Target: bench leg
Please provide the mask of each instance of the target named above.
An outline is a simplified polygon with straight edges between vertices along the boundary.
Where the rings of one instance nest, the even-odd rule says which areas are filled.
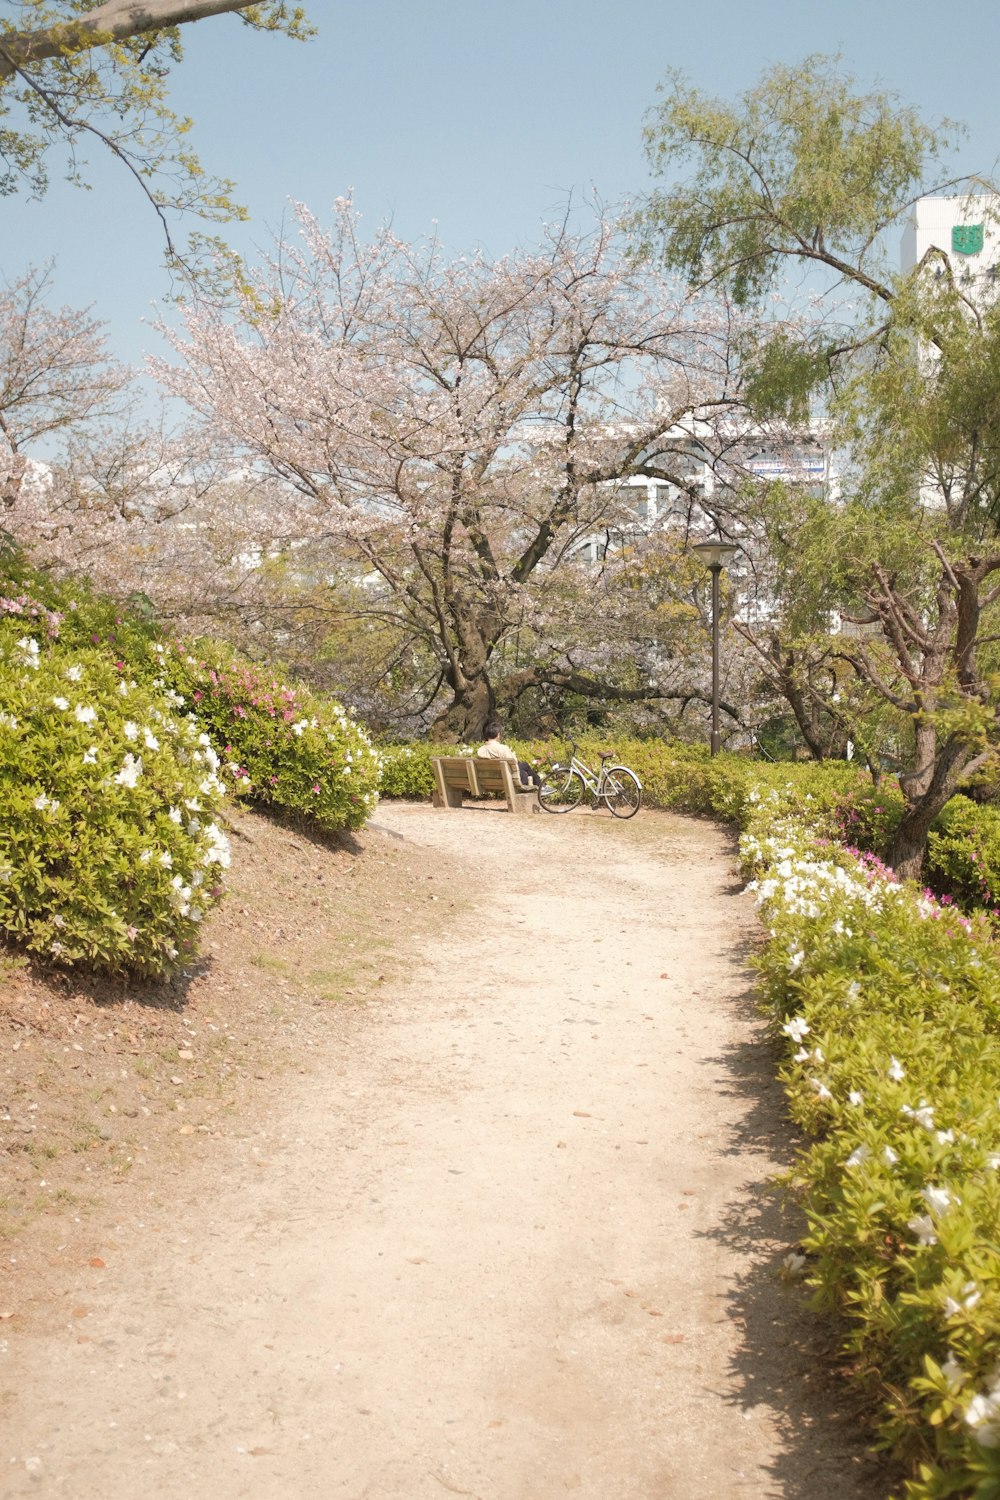
[[[443,796],[440,790],[436,791],[433,798],[433,804],[446,810],[462,809],[465,792],[464,788],[446,785],[443,790]]]
[[[432,802],[434,806],[447,810],[452,809],[461,809],[463,805],[464,788],[447,784],[439,768],[435,763],[435,790],[432,796]]]
[[[541,811],[535,792],[526,793],[518,791],[514,794],[513,804],[509,809],[516,814],[527,814],[536,813]]]

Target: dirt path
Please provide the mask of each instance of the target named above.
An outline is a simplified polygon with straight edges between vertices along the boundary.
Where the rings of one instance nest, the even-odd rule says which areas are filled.
[[[461,880],[464,896],[440,934],[414,949],[409,980],[359,1012],[241,1132],[213,1142],[204,1164],[149,1196],[122,1198],[104,1257],[113,1275],[68,1267],[53,1326],[2,1340],[0,1495],[106,1500],[276,1500],[280,1497],[519,1500],[699,1500],[732,1494],[800,1500],[873,1500],[887,1493],[822,1371],[811,1322],[779,1268],[797,1232],[763,1186],[789,1149],[771,1058],[749,996],[753,909],[734,883],[731,844],[711,826],[649,813],[623,825],[597,815],[518,818],[489,809],[450,815],[401,804],[380,807],[375,829],[425,851],[426,873]]]

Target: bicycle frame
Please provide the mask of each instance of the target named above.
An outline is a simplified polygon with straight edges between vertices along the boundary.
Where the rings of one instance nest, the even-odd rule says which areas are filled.
[[[571,753],[565,769],[577,772],[583,781],[586,789],[594,798],[599,799],[605,795],[606,786],[611,772],[619,767],[611,765],[606,761],[602,761],[599,771],[596,771],[578,758],[574,749]]]
[[[580,776],[586,788],[593,796],[598,797],[602,796],[602,787],[604,779],[604,766],[602,765],[599,774],[579,759],[575,754],[571,754],[568,764],[568,769],[576,771]]]

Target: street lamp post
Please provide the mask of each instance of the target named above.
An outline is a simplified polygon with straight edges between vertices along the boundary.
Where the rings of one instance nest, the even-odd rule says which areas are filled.
[[[692,549],[709,569],[712,576],[712,704],[711,755],[715,757],[720,747],[719,710],[719,684],[720,680],[719,655],[720,573],[741,548],[721,541],[704,541],[693,545]]]

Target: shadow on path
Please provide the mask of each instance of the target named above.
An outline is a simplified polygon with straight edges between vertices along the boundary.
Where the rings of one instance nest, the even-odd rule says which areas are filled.
[[[705,1235],[738,1253],[745,1270],[732,1284],[726,1298],[727,1312],[743,1333],[731,1366],[734,1392],[720,1393],[750,1419],[755,1408],[766,1407],[775,1414],[783,1448],[769,1468],[781,1500],[881,1500],[902,1487],[901,1471],[862,1445],[869,1413],[859,1393],[837,1372],[836,1330],[810,1307],[808,1287],[789,1278],[783,1261],[805,1230],[805,1219],[775,1179],[795,1161],[799,1136],[787,1113],[773,1046],[762,1035],[755,1041],[734,1043],[713,1060],[728,1085],[725,1092],[741,1101],[740,1126],[721,1148],[727,1154],[761,1153],[777,1164],[775,1174],[760,1177],[730,1208],[720,1225]],[[732,1003],[745,1013],[756,1006],[756,991],[751,986]],[[743,968],[748,956],[737,944],[733,958]]]

